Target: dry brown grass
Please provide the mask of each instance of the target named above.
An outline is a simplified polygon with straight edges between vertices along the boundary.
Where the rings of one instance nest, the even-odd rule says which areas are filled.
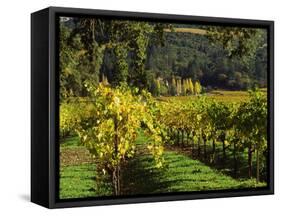
[[[78,147],[64,147],[60,148],[60,160],[61,166],[79,165],[88,164],[93,162],[93,160],[88,150],[84,147],[76,146]]]
[[[175,28],[171,31],[170,29],[166,29],[163,31],[168,32],[174,32],[189,33],[203,35],[207,34],[206,33],[206,30],[202,29],[192,28]]]

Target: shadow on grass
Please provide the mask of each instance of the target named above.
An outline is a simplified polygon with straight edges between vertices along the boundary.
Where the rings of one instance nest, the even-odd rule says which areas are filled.
[[[154,165],[153,167],[154,162],[152,157],[147,155],[141,155],[143,156],[138,156],[133,159],[127,163],[124,167],[122,177],[122,186],[124,195],[131,195],[150,194],[157,193],[157,192],[165,190],[165,188],[169,188],[169,183],[164,181],[160,181],[164,178],[163,173],[163,169],[157,169]]]
[[[180,146],[174,145],[169,145],[168,148],[173,151],[180,152],[187,155],[193,159],[198,160],[211,167],[224,173],[225,174],[237,179],[249,179],[248,172],[248,163],[247,152],[243,151],[237,151],[236,155],[237,161],[237,168],[236,173],[234,168],[235,164],[233,157],[233,149],[227,149],[225,159],[223,156],[222,148],[220,145],[216,145],[215,155],[210,145],[206,145],[206,155],[204,155],[204,150],[202,145],[199,155],[197,147],[196,145],[194,149],[189,145]],[[252,177],[255,177],[256,173],[256,159],[255,154],[253,154],[252,169]],[[260,172],[260,177],[262,181],[266,181],[266,169]]]
[[[157,194],[161,193],[178,192],[189,191],[216,190],[227,189],[246,188],[260,186],[264,185],[256,185],[254,180],[247,180],[243,181],[235,179],[207,166],[203,163],[197,160],[191,159],[190,157],[171,151],[164,152],[165,164],[163,168],[156,168],[152,156],[146,154],[138,155],[127,163],[123,168],[122,181],[123,195]]]

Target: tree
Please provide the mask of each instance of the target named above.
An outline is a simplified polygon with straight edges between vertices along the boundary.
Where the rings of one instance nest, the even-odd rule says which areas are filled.
[[[223,46],[228,53],[229,57],[234,58],[232,57],[237,57],[247,62],[255,55],[258,48],[261,37],[262,31],[256,28],[227,27],[210,26],[207,30],[207,36],[211,42],[219,44]]]
[[[201,93],[202,89],[199,81],[196,81],[194,87],[194,93],[197,95]]]
[[[108,26],[110,25],[110,21],[104,21],[100,19],[84,18],[73,18],[74,26],[68,39],[70,45],[73,46],[73,40],[78,36],[80,40],[83,48],[83,55],[85,58],[83,62],[83,70],[87,71],[89,75],[83,82],[86,80],[90,80],[93,84],[97,85],[99,82],[99,78],[101,65],[103,61],[104,52],[108,43],[108,38],[104,37],[103,33]]]
[[[182,79],[182,90],[181,88],[182,95],[186,95],[187,89],[186,80],[184,79]]]
[[[116,57],[116,61],[115,62],[116,68],[115,72],[113,76],[113,84],[118,85],[119,85],[122,83],[127,83],[128,77],[129,72],[128,71],[129,68],[127,60],[128,52],[128,47],[124,45],[120,44],[114,46],[114,53]]]
[[[194,92],[194,86],[192,81],[190,77],[188,80],[189,91],[188,89],[190,95],[191,93],[193,96]]]
[[[177,90],[176,81],[174,77],[172,77],[172,81],[170,87],[170,95],[175,96],[177,94]]]
[[[156,80],[155,78],[156,90],[156,95],[159,96],[160,95],[161,85],[160,80],[158,77]]]
[[[147,56],[147,50],[150,40],[155,40],[156,44],[162,40],[161,38],[157,39],[159,37],[163,37],[161,29],[167,25],[158,25],[144,22],[117,20],[106,20],[95,18],[73,18],[74,25],[69,36],[68,41],[72,44],[75,37],[79,37],[83,46],[83,55],[88,59],[83,62],[84,68],[90,76],[92,82],[97,85],[99,81],[100,70],[104,59],[105,53],[112,49],[115,59],[115,69],[113,79],[111,83],[114,85],[120,85],[121,83],[130,81],[133,85],[142,89],[148,89],[148,82],[145,68],[145,63]]]
[[[60,65],[59,69],[60,77],[60,100],[64,100],[70,97],[77,96],[82,93],[83,85],[83,78],[86,76],[85,73],[79,73],[80,68],[79,63],[83,58],[78,50],[82,47],[80,40],[77,38],[74,39],[71,46],[68,42],[69,36],[70,38],[71,31],[60,22],[60,45],[59,56],[60,56],[59,60]]]
[[[160,80],[158,79],[153,78],[153,80],[149,82],[150,84],[148,85],[150,85],[148,89],[151,93],[153,96],[159,96],[160,94],[161,87]]]
[[[190,90],[191,89],[190,84],[188,79],[185,79],[185,94],[189,94]]]
[[[102,75],[102,83],[104,86],[108,86],[109,84],[107,77],[103,74]]]
[[[176,83],[177,95],[181,95],[182,92],[181,81],[182,80],[178,79],[177,78]]]

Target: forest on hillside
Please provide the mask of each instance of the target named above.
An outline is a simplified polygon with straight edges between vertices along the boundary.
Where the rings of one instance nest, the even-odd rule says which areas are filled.
[[[185,80],[190,79],[194,82],[198,81],[202,87],[202,91],[206,92],[213,89],[246,90],[256,87],[263,88],[267,87],[267,33],[265,29],[242,28],[176,24],[154,23],[131,21],[114,21],[99,19],[61,18],[60,62],[61,94],[62,98],[69,96],[81,96],[86,95],[85,82],[90,81],[96,83],[105,80],[115,87],[123,82],[141,89],[146,89],[154,95],[175,95],[179,93],[176,89],[179,82],[182,87]]]

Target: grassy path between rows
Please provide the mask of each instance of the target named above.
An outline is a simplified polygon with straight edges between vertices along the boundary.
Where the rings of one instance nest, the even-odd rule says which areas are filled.
[[[201,162],[193,159],[176,151],[166,150],[164,154],[165,164],[163,168],[159,169],[155,167],[153,157],[149,155],[143,144],[147,140],[142,135],[137,139],[138,149],[136,156],[127,163],[123,170],[122,178],[123,192],[126,195],[151,194],[174,192],[212,190],[231,189],[255,187],[266,186],[261,183],[257,185],[254,179],[246,180],[239,180],[235,179],[207,166]],[[77,145],[77,138],[72,138],[67,140],[61,146],[61,165],[60,194],[60,198],[73,198],[111,195],[110,186],[108,183],[103,184],[102,187],[97,188],[96,179],[96,169],[95,164],[91,159],[85,148]]]

